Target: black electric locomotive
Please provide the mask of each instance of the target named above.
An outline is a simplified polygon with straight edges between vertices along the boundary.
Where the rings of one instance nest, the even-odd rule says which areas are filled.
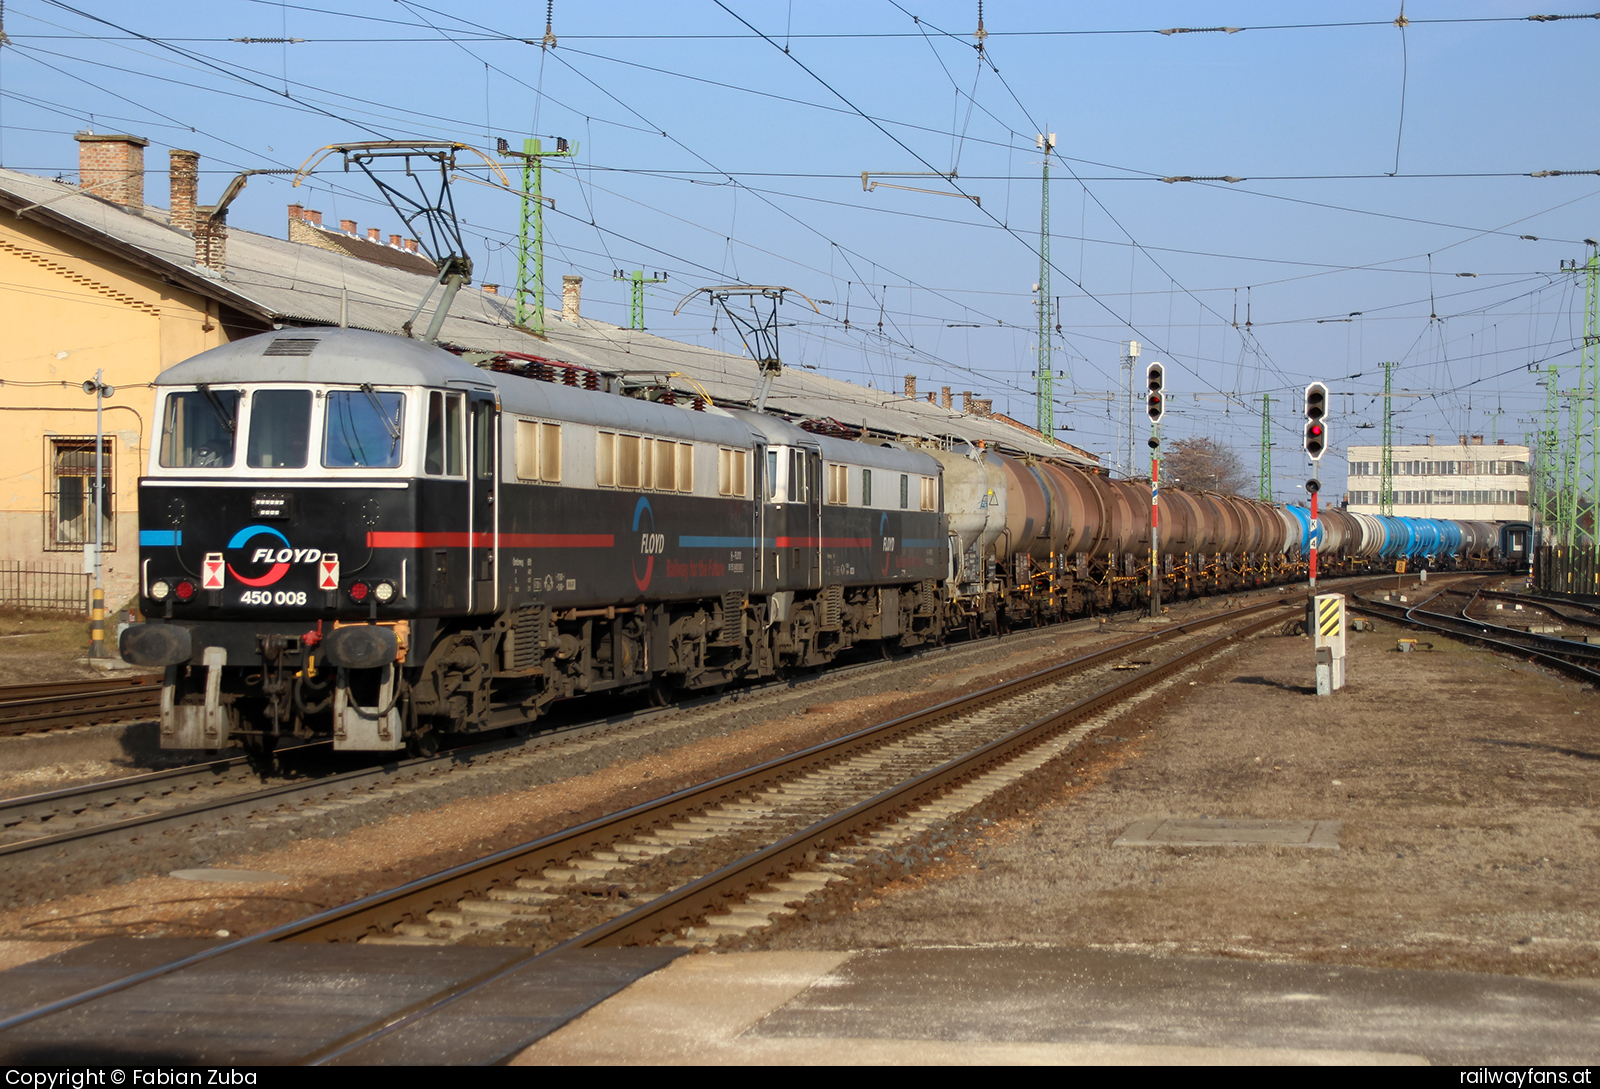
[[[235,740],[268,749],[280,738],[328,736],[343,750],[429,749],[438,736],[526,724],[554,700],[600,690],[710,687],[796,665],[820,665],[856,642],[882,639],[906,646],[943,637],[939,593],[950,559],[938,461],[918,451],[826,438],[767,415],[724,410],[664,385],[611,390],[606,378],[558,363],[484,368],[420,341],[342,328],[271,332],[206,351],[157,377],[160,436],[140,485],[141,600],[147,622],[126,629],[120,646],[127,661],[165,669],[160,728],[163,747],[217,749]]]

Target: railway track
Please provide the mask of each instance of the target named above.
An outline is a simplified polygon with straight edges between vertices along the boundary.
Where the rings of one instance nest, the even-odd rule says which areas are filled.
[[[702,944],[747,933],[913,843],[944,821],[1017,788],[1029,774],[1083,744],[1101,716],[1250,635],[1282,623],[1297,598],[1283,598],[1180,624],[777,760],[316,915],[218,946],[0,1021],[2,1031],[262,941],[386,941],[429,946],[462,939],[525,945],[528,952],[501,968],[406,1007],[301,1059],[306,1062],[360,1061],[360,1048],[541,957],[589,947],[657,943]],[[640,866],[658,871],[642,882]]]
[[[1351,607],[1356,611],[1445,636],[1466,640],[1546,664],[1582,679],[1600,684],[1600,645],[1563,638],[1553,634],[1534,632],[1470,615],[1485,588],[1480,586],[1468,591],[1445,587],[1418,603],[1400,602],[1375,597],[1357,600]],[[1466,598],[1464,604],[1450,601],[1451,597]]]
[[[11,735],[76,726],[125,722],[153,717],[159,710],[161,679],[159,674],[127,677],[0,687],[0,735]]]
[[[590,746],[665,727],[684,712],[796,689],[832,687],[862,673],[933,658],[956,658],[995,644],[994,638],[930,649],[896,660],[863,662],[792,682],[773,682],[655,709],[564,722],[526,738],[498,738],[428,755],[332,773],[305,759],[327,751],[326,741],[278,749],[272,771],[255,759],[239,756],[0,801],[0,861],[52,855],[59,847],[142,838],[166,830],[248,820],[286,825],[325,813],[385,803],[411,790],[431,787],[443,777],[506,772],[520,763],[541,759],[554,747]],[[1027,644],[1032,639],[1048,640],[1065,628],[1022,631],[1005,637],[1005,645]]]

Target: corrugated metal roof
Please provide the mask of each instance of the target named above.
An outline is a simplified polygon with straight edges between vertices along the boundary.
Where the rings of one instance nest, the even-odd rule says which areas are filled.
[[[14,209],[30,206],[24,217],[93,241],[128,259],[158,267],[178,284],[271,323],[338,326],[343,309],[350,327],[398,335],[430,283],[430,278],[315,247],[229,227],[223,274],[195,266],[193,237],[167,224],[165,213],[152,209],[137,214],[62,182],[0,169],[0,203]],[[574,323],[552,320],[545,339],[515,329],[512,299],[464,288],[456,297],[440,331],[440,342],[477,352],[522,352],[612,373],[677,374],[693,380],[718,403],[753,404],[758,386],[757,368],[747,359],[586,318]],[[788,368],[773,382],[766,408],[798,418],[825,417],[883,434],[930,441],[953,439],[988,443],[1024,454],[1089,464],[1093,462],[1002,422],[859,386],[802,369]],[[430,308],[416,321],[425,324]]]

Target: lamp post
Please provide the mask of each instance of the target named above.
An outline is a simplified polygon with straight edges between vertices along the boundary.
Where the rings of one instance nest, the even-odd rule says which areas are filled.
[[[92,540],[85,543],[86,565],[93,573],[91,620],[91,642],[89,654],[92,659],[109,657],[104,638],[105,621],[104,592],[102,582],[104,460],[103,453],[103,401],[114,395],[114,387],[103,383],[103,370],[97,370],[95,377],[82,383],[83,392],[96,398],[95,476],[90,506],[92,513],[94,529]]]

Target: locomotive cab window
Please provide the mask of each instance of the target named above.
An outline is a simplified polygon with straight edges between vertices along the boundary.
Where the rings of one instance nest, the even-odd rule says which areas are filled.
[[[403,455],[402,438],[404,422],[405,395],[399,392],[379,391],[366,384],[358,390],[334,390],[327,393],[322,464],[330,468],[393,468],[399,466]]]
[[[457,393],[447,394],[435,391],[430,393],[424,463],[424,471],[429,475],[464,476],[463,427],[462,419],[464,395]]]
[[[312,404],[312,392],[307,389],[262,389],[252,393],[250,401],[250,419],[247,452],[247,465],[252,468],[304,468],[307,462]]]
[[[238,390],[218,390],[203,385],[193,391],[170,392],[165,399],[160,445],[159,464],[167,468],[228,468],[233,465],[235,453],[235,434],[240,398]]]

